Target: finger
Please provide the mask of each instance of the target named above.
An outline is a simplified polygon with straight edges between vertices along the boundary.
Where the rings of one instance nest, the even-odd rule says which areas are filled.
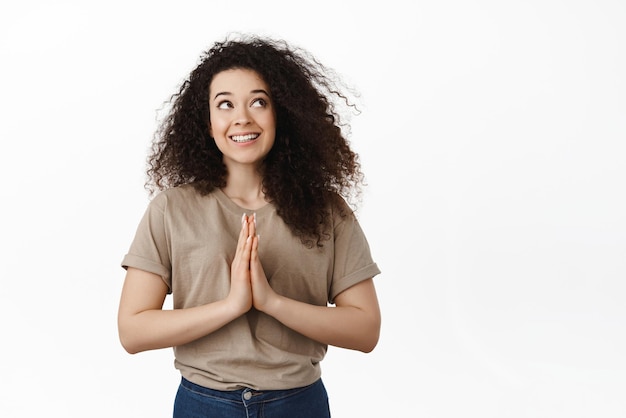
[[[241,219],[242,224],[236,248],[235,254],[233,260],[233,266],[244,266],[247,271],[249,261],[244,258],[245,252],[246,240],[249,234],[247,233],[249,232],[247,222],[248,224],[248,218],[245,212]]]
[[[243,279],[247,275],[249,274],[250,269],[251,251],[252,241],[251,237],[247,237],[243,242],[244,246],[236,253],[232,263],[232,272]]]
[[[242,249],[241,256],[241,263],[245,264],[248,268],[250,263],[251,257],[251,251],[253,238],[250,236],[248,236],[245,241],[243,251]]]
[[[238,245],[237,249],[240,250],[244,248],[246,239],[249,235],[249,227],[248,216],[244,213],[242,217],[241,222],[242,223],[239,237],[238,241]]]
[[[256,229],[257,225],[256,218],[256,213],[255,213],[250,217],[248,218],[249,222],[249,236],[253,237],[256,236]]]
[[[258,260],[258,250],[259,240],[260,236],[257,235],[252,238],[251,249],[251,261],[253,262],[257,260]]]

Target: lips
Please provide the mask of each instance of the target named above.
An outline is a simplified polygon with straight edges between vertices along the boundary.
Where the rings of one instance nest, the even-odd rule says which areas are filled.
[[[231,140],[237,143],[244,143],[253,141],[259,137],[259,134],[253,133],[249,133],[251,134],[235,135],[230,136]]]

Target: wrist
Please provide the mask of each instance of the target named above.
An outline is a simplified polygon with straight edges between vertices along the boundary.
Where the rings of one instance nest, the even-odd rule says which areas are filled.
[[[224,308],[228,317],[232,319],[235,319],[241,316],[250,310],[250,304],[243,303],[239,300],[231,295],[230,295],[221,301],[224,303]]]
[[[269,297],[264,305],[260,310],[268,315],[273,316],[271,317],[276,317],[281,310],[281,305],[282,307],[284,297],[274,292],[273,292],[271,297]]]

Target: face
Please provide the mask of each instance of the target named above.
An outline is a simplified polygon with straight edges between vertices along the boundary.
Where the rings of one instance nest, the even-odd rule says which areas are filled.
[[[235,168],[238,164],[259,166],[274,144],[276,129],[276,117],[268,85],[255,71],[247,69],[232,69],[223,71],[215,75],[209,87],[210,127],[210,134],[214,139],[217,146],[223,154],[223,160],[228,168]]]

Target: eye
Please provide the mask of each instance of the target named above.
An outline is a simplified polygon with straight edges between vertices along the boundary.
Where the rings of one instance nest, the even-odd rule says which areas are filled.
[[[251,107],[266,107],[268,104],[267,100],[263,98],[258,98],[254,99],[251,105]]]
[[[232,103],[229,101],[222,101],[217,104],[217,108],[220,109],[229,109],[233,107]]]

